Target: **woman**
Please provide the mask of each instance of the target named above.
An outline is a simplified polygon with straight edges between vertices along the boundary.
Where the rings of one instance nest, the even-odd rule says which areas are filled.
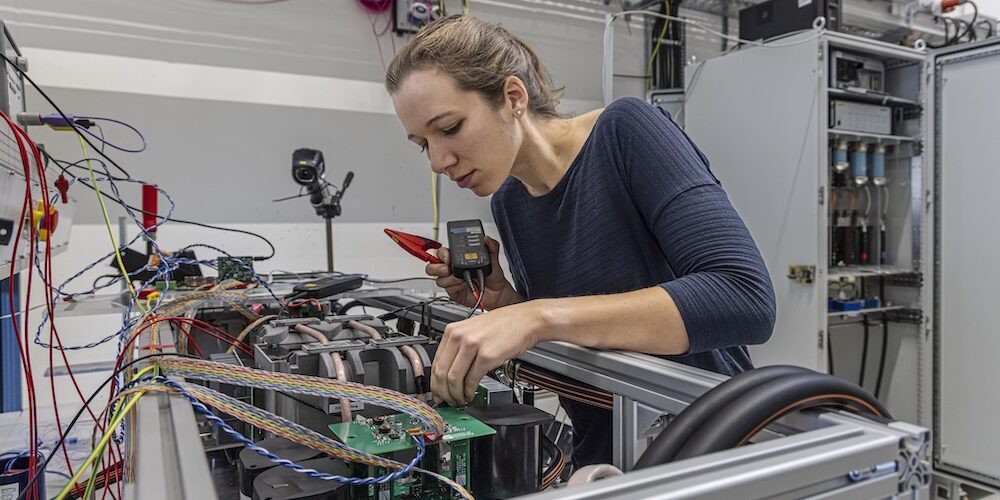
[[[472,400],[478,383],[487,372],[543,341],[557,340],[600,349],[622,349],[667,356],[676,361],[729,375],[753,368],[745,345],[766,342],[774,326],[775,306],[772,284],[755,243],[701,154],[679,128],[660,110],[634,97],[617,100],[604,109],[569,118],[556,112],[557,93],[533,50],[502,27],[471,17],[449,17],[427,26],[395,56],[386,74],[386,86],[407,135],[430,159],[431,168],[481,197],[492,195],[492,209],[514,278],[511,285],[498,265],[487,278],[483,303],[490,312],[448,326],[436,355],[430,384],[435,398],[456,406]],[[562,403],[574,425],[574,464],[610,463],[610,412],[564,399]],[[426,266],[428,271],[456,302],[473,307],[475,300],[446,264]],[[499,242],[486,240],[494,261],[498,260]]]

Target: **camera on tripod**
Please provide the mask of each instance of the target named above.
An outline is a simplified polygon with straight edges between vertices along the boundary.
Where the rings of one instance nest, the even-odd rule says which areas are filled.
[[[312,149],[302,148],[294,151],[293,155],[292,170],[292,175],[293,179],[297,184],[308,187],[312,185],[321,183],[325,172],[325,163],[322,151]]]

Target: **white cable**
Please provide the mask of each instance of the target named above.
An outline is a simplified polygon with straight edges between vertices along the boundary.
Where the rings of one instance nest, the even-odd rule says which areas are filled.
[[[603,42],[602,67],[602,97],[605,106],[609,104],[613,99],[612,91],[614,70],[613,66],[614,62],[614,35],[613,22],[617,16],[610,14],[605,17],[605,26]]]
[[[562,432],[565,426],[565,421],[559,420],[560,426],[555,437],[555,443],[558,447],[559,440]],[[554,417],[557,421],[559,413],[562,409],[561,405],[557,407],[556,415]]]
[[[883,221],[886,217],[887,218],[889,206],[889,190],[888,186],[885,186],[884,189],[885,193],[885,197],[884,206],[882,217]]]
[[[747,40],[719,32],[695,20],[674,16],[646,10],[631,10],[607,15],[605,19],[604,46],[602,65],[602,95],[605,106],[613,100],[613,57],[614,21],[619,17],[629,15],[646,15],[679,22],[689,25],[704,32],[732,41],[761,47],[778,48],[793,46],[809,42],[818,38],[826,33],[825,24],[825,19],[817,18],[810,29],[801,31],[815,31],[815,35],[801,40],[782,42],[766,42]]]
[[[19,316],[27,312],[33,311],[48,306],[44,302],[43,304],[39,304],[30,308],[26,311],[20,310],[13,314],[9,314],[2,316],[0,316],[0,320],[4,320],[9,319],[15,316]]]

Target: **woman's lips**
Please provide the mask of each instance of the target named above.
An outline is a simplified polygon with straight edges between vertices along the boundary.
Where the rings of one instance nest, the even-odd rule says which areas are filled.
[[[473,171],[455,180],[460,188],[467,188],[471,183],[472,178],[475,171]]]

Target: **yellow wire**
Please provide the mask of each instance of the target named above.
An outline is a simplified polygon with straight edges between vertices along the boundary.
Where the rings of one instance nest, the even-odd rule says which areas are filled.
[[[143,375],[148,372],[156,370],[159,367],[156,365],[152,365],[146,367],[139,371],[133,376],[131,380],[133,381],[137,380]]]
[[[431,174],[431,180],[433,208],[433,239],[437,241],[439,232],[439,222],[440,218],[437,185],[440,175],[433,172]]]
[[[135,405],[146,392],[139,392],[123,406],[119,410],[109,426],[107,431],[99,442],[97,446],[88,458],[80,467],[74,475],[57,496],[57,500],[63,500],[79,479],[83,472],[89,466],[101,455],[105,447],[113,434],[113,429],[117,427],[121,421]]]
[[[468,0],[463,0],[463,15],[469,15],[470,11],[470,1]]]
[[[646,85],[647,89],[652,88],[652,67],[661,45],[662,40],[665,35],[670,21],[668,19],[664,19],[662,28],[658,37],[657,42],[647,64],[646,75]],[[670,16],[670,11],[669,0],[664,1],[665,11],[665,15]]]
[[[116,258],[116,261],[123,278],[127,285],[134,299],[142,310],[143,304],[138,300],[138,296],[126,269],[125,268],[122,257],[118,244],[114,236],[109,215],[100,190],[97,185],[96,176],[91,164],[83,138],[78,133],[77,136],[84,154],[84,158],[92,185],[96,194],[104,219],[109,238],[113,247]]]
[[[124,416],[123,412],[127,413],[131,407],[144,393],[139,392],[129,403],[119,408],[113,419],[113,423],[107,428],[107,432],[92,454],[93,457],[98,457],[102,454],[107,442],[107,438],[113,434],[113,430]],[[97,476],[97,462],[95,460],[92,466],[92,470],[88,485],[83,498],[87,499],[91,498],[96,480]],[[58,498],[62,498],[62,494],[69,491],[78,480],[78,478],[86,467],[86,462],[85,462],[60,494]],[[147,373],[156,369],[157,365],[151,365],[137,372],[131,379],[133,381],[137,380]],[[111,485],[105,485],[106,488]]]

